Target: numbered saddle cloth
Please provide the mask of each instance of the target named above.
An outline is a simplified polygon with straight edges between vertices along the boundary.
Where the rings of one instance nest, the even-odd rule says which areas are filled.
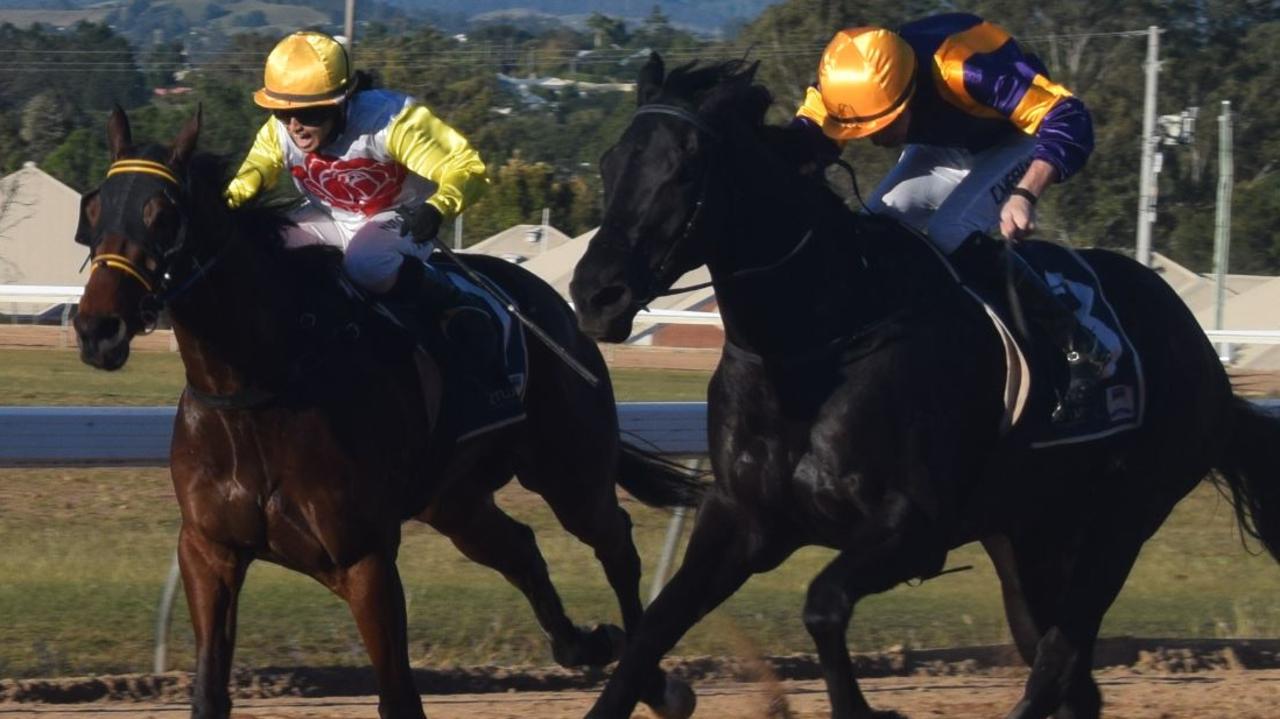
[[[1105,295],[1099,279],[1081,255],[1067,247],[1047,242],[1022,242],[1017,250],[1067,306],[1074,307],[1077,319],[1098,337],[1111,355],[1096,392],[1087,400],[1094,403],[1086,420],[1068,425],[1056,425],[1048,419],[1060,393],[1067,386],[1067,366],[1062,351],[1040,336],[1027,337],[1010,329],[1017,325],[1008,297],[980,297],[1005,346],[1007,378],[1004,396],[1006,410],[1004,430],[1024,432],[1035,449],[1097,440],[1143,425],[1146,390],[1141,360]],[[1030,330],[1034,336],[1037,328],[1032,324]]]

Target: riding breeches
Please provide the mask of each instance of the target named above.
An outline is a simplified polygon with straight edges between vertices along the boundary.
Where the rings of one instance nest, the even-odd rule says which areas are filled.
[[[867,203],[871,212],[887,214],[926,234],[943,253],[949,254],[974,232],[989,232],[998,225],[1001,207],[1030,164],[1035,146],[1035,138],[1013,133],[1007,140],[979,152],[971,152],[965,149],[927,145],[908,145],[896,165],[875,189]]]
[[[344,269],[349,277],[362,288],[375,293],[385,293],[394,283],[405,255],[427,260],[432,250],[432,243],[415,243],[411,237],[399,235],[402,219],[392,210],[383,211],[354,223],[339,221],[322,209],[309,204],[290,213],[290,217],[297,225],[285,229],[284,238],[286,246],[291,248],[316,244],[326,244],[344,249]]]

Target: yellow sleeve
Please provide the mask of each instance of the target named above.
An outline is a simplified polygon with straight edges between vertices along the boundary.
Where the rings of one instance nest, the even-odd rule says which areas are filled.
[[[439,189],[426,201],[438,209],[447,218],[454,217],[479,198],[486,190],[489,183],[485,166],[477,152],[462,135],[446,124],[421,105],[412,104],[393,119],[389,126],[387,149],[392,157],[412,172],[435,183]]]
[[[819,89],[814,84],[806,88],[805,98],[797,111],[796,116],[808,119],[819,127],[823,126],[828,114]]]
[[[253,198],[261,191],[274,186],[283,167],[284,158],[277,134],[277,124],[274,119],[269,119],[260,129],[250,150],[244,161],[224,192],[228,207],[236,208]]]

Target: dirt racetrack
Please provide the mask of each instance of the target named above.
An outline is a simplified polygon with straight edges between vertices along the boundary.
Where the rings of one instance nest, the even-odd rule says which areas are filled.
[[[1099,640],[1095,653],[1108,719],[1280,719],[1280,640],[1192,640],[1116,637]],[[902,648],[851,657],[873,707],[897,710],[913,718],[982,719],[1005,716],[1019,698],[1027,673],[1012,645],[915,650]],[[557,667],[491,666],[415,668],[415,683],[423,693],[428,714],[435,719],[504,719],[508,718],[575,719],[586,714],[608,673],[602,669],[568,670]],[[828,704],[817,658],[809,653],[760,657],[672,657],[663,661],[665,670],[690,682],[700,698],[696,717],[707,719],[815,719],[828,716]],[[122,717],[177,719],[188,716],[192,675],[186,672],[44,679],[0,679],[0,719],[104,719]],[[368,667],[238,669],[232,678],[233,719],[371,719],[376,716],[375,678]],[[642,708],[634,716],[644,719],[652,715]]]
[[[1112,669],[1097,674],[1107,701],[1104,716],[1110,719],[1276,719],[1280,714],[1280,670],[1249,670],[1151,674],[1130,669]],[[1004,716],[1020,694],[1023,674],[1009,671],[981,675],[892,677],[863,680],[863,685],[874,707],[896,709],[914,718],[985,719]],[[695,717],[816,719],[828,716],[826,697],[821,682],[809,680],[773,684],[720,682],[698,684],[699,706]],[[511,692],[496,694],[452,694],[425,697],[428,715],[434,719],[578,719],[584,715],[597,693],[597,689],[548,692]],[[236,705],[231,719],[371,719],[376,716],[376,697],[360,697],[240,699]],[[135,718],[176,719],[187,716],[188,707],[181,703],[98,702],[72,705],[0,703],[0,717],[7,719],[100,719]],[[773,701],[777,691],[785,697],[785,710]],[[644,718],[652,716],[642,708],[634,716]]]

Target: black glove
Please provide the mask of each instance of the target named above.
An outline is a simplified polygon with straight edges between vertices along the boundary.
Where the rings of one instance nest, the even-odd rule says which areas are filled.
[[[411,235],[415,243],[424,244],[435,240],[437,236],[444,218],[439,209],[430,204],[424,204],[416,208],[400,207],[397,212],[403,220],[400,230],[400,236]]]

